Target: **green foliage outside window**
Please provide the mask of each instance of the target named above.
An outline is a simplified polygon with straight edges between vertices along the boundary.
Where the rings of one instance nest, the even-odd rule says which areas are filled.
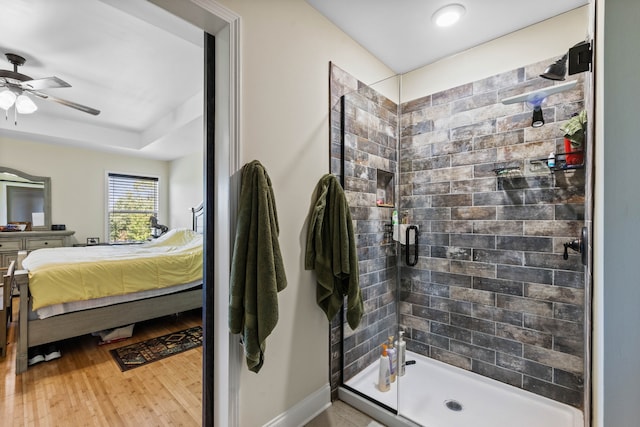
[[[114,174],[109,174],[109,243],[130,242],[138,242],[147,240],[150,236],[150,216],[157,215],[158,195],[158,184],[157,179],[142,177],[126,176]]]

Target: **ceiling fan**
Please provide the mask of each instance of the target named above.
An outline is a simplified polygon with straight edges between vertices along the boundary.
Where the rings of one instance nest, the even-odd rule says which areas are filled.
[[[39,98],[51,101],[94,115],[98,115],[100,111],[96,109],[63,99],[55,97],[40,91],[44,89],[71,87],[70,84],[55,76],[38,79],[33,79],[28,76],[18,72],[18,66],[22,66],[26,60],[21,56],[11,53],[6,53],[7,60],[13,65],[13,71],[7,70],[0,70],[0,108],[8,111],[13,105],[16,116],[16,124],[17,122],[17,113],[24,114],[29,114],[37,111],[37,106],[28,95],[32,95]]]

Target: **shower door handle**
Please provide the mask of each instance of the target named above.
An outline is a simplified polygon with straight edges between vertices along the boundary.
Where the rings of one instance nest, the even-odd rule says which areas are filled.
[[[582,230],[580,239],[576,239],[572,241],[564,243],[564,250],[563,259],[566,260],[568,259],[568,249],[571,249],[581,254],[581,260],[583,265],[587,265],[587,261],[588,231],[588,227],[583,227]]]
[[[418,261],[418,226],[412,225],[408,227],[407,226],[405,238],[406,244],[405,259],[407,266],[415,266]],[[413,245],[409,242],[411,242],[410,237],[411,231],[413,231],[415,237]],[[411,247],[413,246],[413,257],[411,257]]]

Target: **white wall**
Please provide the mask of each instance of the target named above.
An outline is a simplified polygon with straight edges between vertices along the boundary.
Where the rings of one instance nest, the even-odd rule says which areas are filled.
[[[288,410],[329,382],[329,323],[315,301],[315,280],[313,274],[303,269],[307,220],[313,190],[321,176],[329,171],[329,61],[367,82],[378,81],[394,74],[302,0],[272,0],[263,2],[252,0],[219,0],[222,4],[242,16],[242,130],[241,155],[243,164],[255,159],[262,161],[272,179],[280,223],[280,242],[289,286],[279,294],[279,320],[274,332],[267,340],[265,363],[259,374],[250,373],[243,362],[240,386],[240,426],[245,427],[261,426]]]
[[[640,325],[640,281],[636,265],[640,251],[640,187],[638,183],[638,166],[640,162],[640,148],[638,128],[638,103],[640,99],[640,63],[637,41],[640,37],[640,3],[636,0],[598,0],[598,38],[596,62],[597,89],[596,100],[597,111],[596,128],[596,197],[594,251],[596,314],[594,347],[596,380],[594,387],[595,408],[594,427],[631,427],[640,424],[640,335],[637,330]]]
[[[51,177],[52,217],[52,224],[65,224],[68,230],[76,231],[74,236],[77,242],[85,243],[87,237],[99,237],[102,241],[106,241],[105,234],[105,178],[108,171],[145,174],[160,177],[160,218],[167,218],[169,211],[169,163],[165,161],[152,160],[66,146],[14,139],[0,135],[0,164],[34,175]]]
[[[478,46],[402,75],[402,101],[405,102],[444,90],[554,57],[560,57],[573,45],[587,38],[588,30],[589,6],[584,6]]]
[[[198,206],[203,200],[203,170],[204,166],[203,151],[170,162],[169,179],[169,210],[168,217],[169,221],[167,225],[161,217],[160,222],[169,226],[171,228],[192,228],[192,218],[190,208]]]

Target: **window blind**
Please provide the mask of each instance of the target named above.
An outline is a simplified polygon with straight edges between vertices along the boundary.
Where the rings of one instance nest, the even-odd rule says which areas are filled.
[[[146,240],[150,234],[150,216],[157,216],[158,210],[158,178],[122,174],[108,173],[108,207],[109,239],[110,243],[140,241]]]

